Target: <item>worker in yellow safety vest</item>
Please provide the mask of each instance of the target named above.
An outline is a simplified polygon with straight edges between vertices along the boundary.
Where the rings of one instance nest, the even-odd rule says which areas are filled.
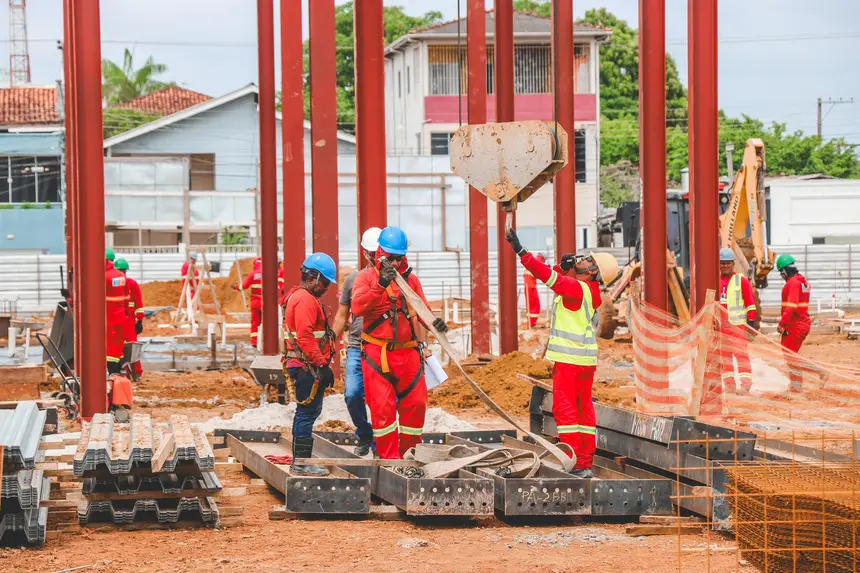
[[[719,353],[723,390],[734,393],[737,391],[735,377],[734,360],[737,360],[737,376],[740,380],[742,392],[747,393],[751,390],[753,377],[748,348],[748,333],[755,329],[756,309],[754,290],[749,279],[739,273],[734,272],[735,256],[732,249],[724,248],[720,250],[720,305],[727,311],[720,321],[720,346]]]
[[[604,253],[591,253],[584,256],[565,253],[557,266],[551,268],[531,254],[520,242],[515,231],[511,228],[505,237],[518,255],[523,266],[556,294],[551,311],[550,336],[547,347],[546,358],[554,362],[553,373],[553,413],[558,429],[559,440],[571,447],[577,458],[571,474],[580,478],[591,478],[594,453],[596,449],[596,420],[592,397],[592,387],[597,364],[598,348],[596,334],[596,310],[601,304],[601,285],[611,282],[618,274],[618,264],[614,256]],[[564,276],[572,269],[574,277]]]

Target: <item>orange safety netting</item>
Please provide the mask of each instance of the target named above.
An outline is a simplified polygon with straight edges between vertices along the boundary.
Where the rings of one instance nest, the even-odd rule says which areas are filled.
[[[644,304],[631,304],[628,321],[632,336],[634,352],[634,375],[637,407],[640,411],[657,414],[768,420],[796,420],[801,426],[804,420],[827,420],[835,427],[856,421],[860,407],[860,371],[838,365],[815,361],[781,347],[779,334],[765,335],[745,325],[730,325],[726,310],[717,303],[708,304],[686,324],[681,324],[678,318]]]

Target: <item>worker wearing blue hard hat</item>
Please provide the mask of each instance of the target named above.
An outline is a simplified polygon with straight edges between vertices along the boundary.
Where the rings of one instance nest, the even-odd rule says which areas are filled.
[[[354,279],[351,310],[354,315],[362,318],[362,367],[377,454],[382,459],[397,459],[421,440],[427,403],[427,391],[423,370],[423,361],[427,353],[424,344],[426,336],[398,284],[398,280],[404,280],[410,289],[427,304],[420,281],[407,261],[408,239],[405,232],[398,227],[390,226],[383,229],[379,235],[374,265],[366,268]],[[437,331],[446,332],[447,327],[442,319],[436,319],[432,325]]]
[[[337,267],[333,259],[325,253],[314,253],[307,257],[301,267],[301,284],[293,287],[282,297],[281,304],[284,308],[285,353],[282,360],[286,372],[294,382],[297,405],[292,427],[294,459],[313,457],[313,427],[322,410],[322,402],[325,389],[334,385],[334,374],[330,366],[334,353],[334,335],[330,328],[328,314],[319,299],[337,279]],[[307,466],[293,463],[292,472],[299,475],[324,476],[329,472],[321,466]]]
[[[747,393],[750,391],[753,379],[751,363],[748,351],[748,334],[756,328],[756,311],[755,295],[752,284],[748,278],[735,271],[735,252],[730,248],[721,248],[719,252],[720,280],[720,304],[724,310],[720,325],[722,340],[720,347],[720,356],[722,387],[726,392],[737,392],[736,375],[739,380],[741,392]],[[715,413],[719,410],[718,401],[712,400]],[[708,394],[717,397],[720,393],[713,391]],[[737,360],[737,374],[733,365]]]

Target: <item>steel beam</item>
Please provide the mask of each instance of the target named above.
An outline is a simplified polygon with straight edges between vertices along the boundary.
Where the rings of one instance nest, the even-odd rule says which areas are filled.
[[[717,75],[718,71],[718,0],[688,0],[689,132],[690,194],[691,312],[698,312],[704,304],[707,289],[719,288],[719,275],[718,262],[719,240],[718,218],[719,214],[718,194],[719,176]]]
[[[469,197],[469,245],[470,253],[472,354],[485,354],[490,352],[489,309],[488,225],[487,218],[487,198],[476,189],[470,186]],[[487,97],[486,90],[486,21],[484,0],[467,0],[468,104],[468,124],[486,124]]]
[[[75,296],[80,302],[80,313],[74,319],[80,323],[80,332],[86,336],[86,344],[80,343],[80,354],[75,357],[76,369],[80,374],[82,389],[82,415],[85,419],[106,411],[106,331],[105,286],[104,181],[104,165],[99,0],[76,0],[71,4],[75,42],[74,77],[77,127],[75,131],[78,142],[75,149],[78,199],[77,215],[80,221],[85,212],[88,225],[78,224],[79,267],[74,270],[79,277],[80,287]]]
[[[311,92],[311,137],[313,240],[313,251],[327,253],[337,264],[339,247],[338,228],[337,115],[336,72],[336,33],[334,0],[316,0],[308,3],[310,36],[309,63]],[[338,308],[336,284],[321,297],[323,303],[332,308]]]
[[[277,259],[278,251],[277,220],[277,187],[275,91],[274,34],[274,15],[273,0],[257,0],[258,64],[259,91],[258,98],[260,172],[259,186],[262,253],[263,353],[269,355],[277,354],[279,347]]]
[[[639,0],[639,39],[640,61],[639,79],[640,99],[640,162],[642,173],[642,215],[639,220],[642,226],[642,266],[644,274],[644,302],[668,313],[667,253],[666,146],[666,89],[665,85],[666,69],[665,44],[665,0]]]
[[[385,228],[387,224],[387,187],[385,133],[384,62],[383,0],[364,0],[354,4],[355,70],[357,183],[358,238],[369,227]],[[359,245],[359,267],[363,266],[364,257]]]
[[[68,311],[73,320],[73,359],[81,356],[80,346],[83,339],[80,320],[74,320],[75,316],[79,317],[79,274],[78,270],[80,250],[79,246],[78,223],[79,199],[78,189],[77,148],[78,143],[77,124],[77,97],[75,77],[77,69],[75,51],[75,19],[71,12],[72,0],[64,0],[64,30],[63,53],[64,75],[65,146],[66,180],[66,236],[68,289],[72,295],[72,304]],[[80,362],[74,361],[73,367],[78,373]]]
[[[357,477],[339,468],[329,467],[330,475],[323,477],[300,476],[292,474],[288,466],[275,464],[266,459],[266,455],[292,455],[292,443],[285,437],[280,435],[277,443],[272,443],[268,440],[259,442],[247,442],[239,439],[231,433],[226,436],[226,442],[234,457],[250,470],[261,477],[270,485],[285,495],[285,507],[288,512],[306,514],[369,514],[370,498],[370,483],[367,479]]]
[[[407,478],[386,467],[350,466],[344,463],[341,468],[356,475],[370,479],[372,493],[387,502],[398,507],[411,516],[476,516],[493,514],[493,503],[494,487],[492,479],[479,477],[462,469],[457,478]],[[314,448],[316,453],[325,457],[344,458],[358,458],[348,446],[352,441],[350,434],[315,432]],[[338,440],[339,444],[329,440],[326,436]]]
[[[506,354],[518,350],[518,329],[517,256],[505,243],[507,212],[502,209],[501,204],[496,204],[497,218],[496,226],[497,236],[498,276],[498,316],[500,354]],[[496,122],[513,122],[515,117],[513,5],[513,0],[495,0],[494,22],[495,26],[494,43],[495,64],[494,69],[495,91],[497,108],[496,115]],[[515,228],[515,212],[511,214]]]
[[[304,86],[302,26],[302,0],[280,0],[281,36],[282,150],[283,238],[283,260],[285,287],[300,283],[300,268],[306,255],[305,190],[304,131]]]
[[[576,240],[575,164],[574,84],[573,80],[574,54],[573,0],[552,0],[552,40],[555,119],[568,135],[569,164],[558,173],[553,183],[555,218],[555,250],[557,259],[562,253],[574,253],[577,247]]]

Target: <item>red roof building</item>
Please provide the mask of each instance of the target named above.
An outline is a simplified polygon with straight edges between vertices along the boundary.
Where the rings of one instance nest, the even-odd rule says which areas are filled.
[[[0,128],[42,125],[46,126],[61,124],[57,107],[57,91],[55,87],[19,86],[21,87],[0,88]]]
[[[195,105],[211,100],[210,96],[174,85],[161,90],[135,98],[115,107],[137,110],[146,113],[162,116],[170,115],[184,110]]]

